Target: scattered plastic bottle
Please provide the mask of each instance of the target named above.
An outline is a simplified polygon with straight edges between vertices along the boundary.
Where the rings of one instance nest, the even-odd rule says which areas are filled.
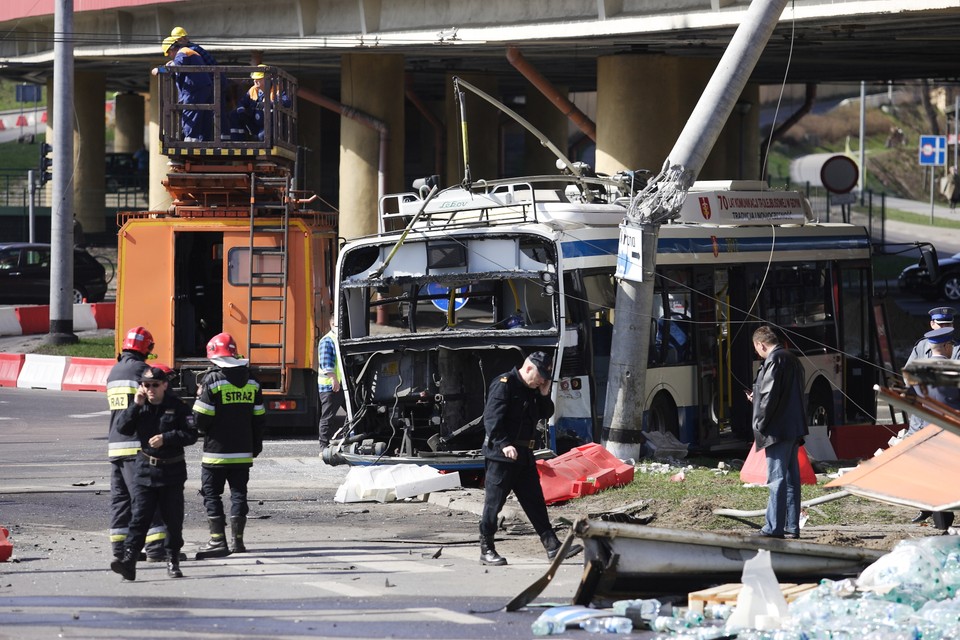
[[[708,619],[723,621],[729,618],[733,610],[732,606],[728,604],[716,603],[712,603],[704,606],[704,617]]]
[[[611,616],[609,617],[599,617],[589,618],[580,623],[581,628],[591,633],[603,633],[626,634],[632,633],[633,625],[632,621],[628,618],[620,616]]]
[[[662,604],[659,600],[653,599],[630,599],[615,601],[612,605],[613,613],[619,616],[624,616],[629,608],[639,610],[639,616],[645,620],[651,620],[660,614]]]
[[[541,617],[534,621],[531,625],[531,632],[536,636],[558,635],[564,633],[565,629],[565,624],[553,620],[545,619]]]

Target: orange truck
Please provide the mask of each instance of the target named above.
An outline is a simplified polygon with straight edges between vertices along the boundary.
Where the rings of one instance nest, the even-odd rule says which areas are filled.
[[[231,333],[263,389],[270,429],[317,430],[317,344],[326,331],[333,308],[332,279],[337,253],[336,214],[310,209],[317,197],[296,188],[296,104],[267,104],[263,114],[263,139],[226,135],[227,108],[215,109],[213,141],[182,141],[179,123],[185,105],[176,100],[170,77],[160,76],[161,144],[170,166],[164,184],[173,202],[168,210],[120,213],[118,243],[117,327],[146,326],[154,336],[157,361],[169,365],[178,375],[177,392],[186,399],[195,396],[198,378],[210,365],[204,349],[208,339],[221,332]],[[250,72],[245,68],[195,67],[216,77],[214,105],[230,105],[230,99],[220,96]],[[280,70],[268,68],[271,83],[288,95],[297,95],[294,80]]]

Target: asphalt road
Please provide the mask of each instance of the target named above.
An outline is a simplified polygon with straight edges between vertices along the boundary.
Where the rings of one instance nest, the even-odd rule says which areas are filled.
[[[517,612],[475,613],[498,609],[544,573],[548,565],[535,535],[505,535],[497,548],[511,560],[507,567],[485,568],[478,563],[476,491],[451,492],[457,510],[422,501],[338,504],[331,499],[349,469],[326,466],[316,457],[314,441],[268,442],[252,471],[247,544],[251,552],[222,559],[183,562],[184,580],[168,579],[161,564],[139,563],[137,582],[124,582],[108,568],[111,554],[108,538],[109,468],[105,459],[107,414],[101,394],[0,388],[0,525],[10,528],[15,562],[0,563],[0,638],[170,638],[174,637],[235,638],[298,638],[304,636],[338,638],[530,638],[530,624],[540,613],[535,607]],[[191,557],[208,536],[199,494],[199,445],[189,448],[184,551]],[[538,602],[569,603],[578,586],[583,567],[579,557],[564,564]]]

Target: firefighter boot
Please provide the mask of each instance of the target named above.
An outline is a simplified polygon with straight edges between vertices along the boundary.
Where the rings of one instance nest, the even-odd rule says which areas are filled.
[[[481,552],[480,561],[482,565],[502,566],[507,564],[507,560],[498,554],[495,548],[494,541],[494,536],[487,536],[481,535],[480,540]]]
[[[125,547],[122,559],[114,559],[111,563],[111,570],[121,575],[126,580],[131,581],[135,581],[136,577],[136,566],[138,554],[135,554],[132,549]]]
[[[207,518],[209,522],[210,540],[196,553],[196,559],[199,560],[210,558],[226,557],[230,554],[230,550],[227,544],[225,533],[225,516]]]
[[[167,575],[171,578],[182,578],[183,575],[180,569],[180,555],[178,551],[177,553],[168,553],[166,557],[167,565]]]
[[[554,532],[551,530],[541,535],[541,541],[547,553],[548,560],[553,560],[559,551],[561,543]],[[573,544],[567,551],[564,559],[573,557],[582,551],[583,547],[578,544]]]
[[[246,520],[246,516],[231,516],[230,523],[233,545],[233,553],[243,553],[247,551],[243,540],[243,536]]]
[[[121,540],[120,542],[112,542],[112,551],[113,557],[117,560],[122,560],[124,553],[124,544]]]

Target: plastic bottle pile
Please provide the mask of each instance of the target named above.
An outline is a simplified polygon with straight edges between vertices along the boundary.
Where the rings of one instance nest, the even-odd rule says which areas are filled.
[[[756,629],[732,627],[728,620],[734,608],[726,605],[707,605],[703,615],[683,609],[664,610],[657,600],[625,600],[616,602],[611,610],[591,610],[584,607],[575,615],[571,607],[557,607],[568,611],[571,618],[565,621],[552,615],[553,609],[544,612],[534,625],[534,635],[561,634],[569,625],[607,633],[630,633],[634,627],[648,627],[658,633],[657,640],[709,640],[732,637],[744,640],[960,640],[960,536],[940,536],[902,541],[889,553],[863,571],[857,580],[824,581],[788,605],[788,615],[779,621],[779,628]]]

